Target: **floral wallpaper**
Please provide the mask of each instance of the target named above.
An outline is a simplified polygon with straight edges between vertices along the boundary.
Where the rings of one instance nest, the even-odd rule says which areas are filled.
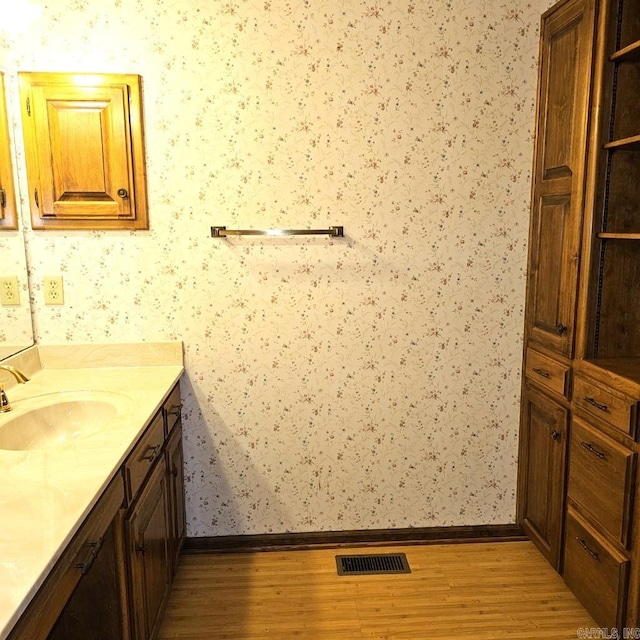
[[[27,278],[25,268],[25,252],[22,232],[13,230],[0,230],[0,254],[1,258],[0,276],[11,276],[17,278],[19,304],[4,306],[0,306],[0,359],[30,345],[32,341],[31,317],[29,307],[29,294]]]
[[[514,521],[519,393],[539,18],[550,2],[461,0],[443,2],[328,0],[116,0],[112,4],[91,0],[31,0],[42,9],[29,26],[28,40],[18,31],[0,32],[0,59],[11,91],[17,92],[16,71],[138,72],[143,79],[151,230],[144,232],[27,232],[36,337],[41,343],[183,340],[187,367],[183,382],[188,536],[508,523]],[[320,228],[343,224],[347,237],[210,238],[212,224],[238,228]],[[44,307],[42,277],[63,274],[66,305]],[[19,157],[19,173],[24,194],[24,164]]]

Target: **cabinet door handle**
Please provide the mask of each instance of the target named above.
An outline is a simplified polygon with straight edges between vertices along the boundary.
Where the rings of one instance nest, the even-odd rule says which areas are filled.
[[[555,441],[559,440],[561,435],[558,431],[554,430],[552,430],[551,434],[551,438]]]
[[[0,207],[5,209],[6,205],[6,193],[4,188],[0,188]]]
[[[97,541],[86,544],[91,550],[89,555],[84,562],[75,564],[74,567],[80,569],[81,575],[86,575],[90,570],[103,544],[104,539],[101,536]]]
[[[567,326],[561,323],[560,323],[556,326],[557,332],[559,335],[563,335],[567,330]]]
[[[150,463],[154,461],[157,457],[162,447],[161,443],[156,445],[149,445],[147,448],[147,452],[142,456],[142,460],[146,460],[150,462]]]
[[[172,476],[175,478],[179,477],[178,476],[178,471],[177,467],[174,466],[171,472],[171,476]]]
[[[608,406],[604,404],[599,403],[592,397],[584,397],[583,400],[598,409],[604,412],[608,412]]]
[[[583,549],[595,560],[599,561],[599,557],[597,553],[590,549],[585,540],[580,538],[577,535],[576,538],[575,538]]]
[[[117,190],[117,195],[122,198],[126,198],[128,197],[128,193],[127,189],[123,188],[121,188]]]
[[[604,460],[606,458],[605,454],[598,450],[589,443],[582,441],[580,443],[582,447],[586,449],[600,459]]]
[[[144,556],[146,553],[146,544],[143,543],[136,546],[136,552]]]
[[[534,368],[533,371],[535,373],[542,377],[547,379],[551,377],[549,373],[549,372],[543,370],[538,368]]]

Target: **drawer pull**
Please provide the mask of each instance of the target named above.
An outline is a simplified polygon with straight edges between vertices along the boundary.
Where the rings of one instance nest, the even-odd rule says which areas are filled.
[[[604,412],[608,412],[608,406],[597,402],[593,397],[584,397],[583,400],[598,409]]]
[[[597,553],[590,549],[585,540],[580,538],[577,535],[575,539],[576,539],[580,545],[594,560],[599,561],[599,557]]]
[[[534,367],[533,372],[544,378],[548,379],[551,377],[549,373],[549,372],[543,370],[539,368],[535,368]]]
[[[582,441],[580,443],[582,447],[586,449],[600,459],[603,460],[606,458],[605,454],[600,451],[599,451],[589,443]]]
[[[149,461],[151,463],[157,458],[162,446],[161,444],[154,445],[156,446],[150,445],[147,448],[147,452],[143,455],[141,459]]]
[[[101,536],[97,541],[86,544],[91,548],[91,552],[85,562],[75,564],[74,567],[80,569],[81,575],[86,575],[90,570],[103,544],[103,539]]]
[[[167,411],[167,415],[171,416],[175,416],[177,417],[181,416],[181,410],[182,404],[175,405],[177,406],[172,407]]]

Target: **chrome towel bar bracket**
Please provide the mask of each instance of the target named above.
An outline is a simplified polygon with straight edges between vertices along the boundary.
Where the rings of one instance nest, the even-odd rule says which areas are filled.
[[[247,235],[256,236],[279,236],[302,235],[326,235],[334,237],[344,237],[344,226],[331,226],[327,229],[282,230],[278,229],[260,230],[234,230],[228,229],[224,226],[213,226],[211,229],[211,236],[215,238],[221,238],[231,236],[243,236]]]

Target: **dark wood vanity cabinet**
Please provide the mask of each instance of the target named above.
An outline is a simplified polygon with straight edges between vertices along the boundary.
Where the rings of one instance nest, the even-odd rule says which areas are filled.
[[[86,640],[93,637],[102,640],[150,640],[156,636],[172,583],[185,534],[185,526],[182,439],[179,386],[176,385],[161,408],[140,437],[120,470],[113,479],[10,634],[8,640]]]

